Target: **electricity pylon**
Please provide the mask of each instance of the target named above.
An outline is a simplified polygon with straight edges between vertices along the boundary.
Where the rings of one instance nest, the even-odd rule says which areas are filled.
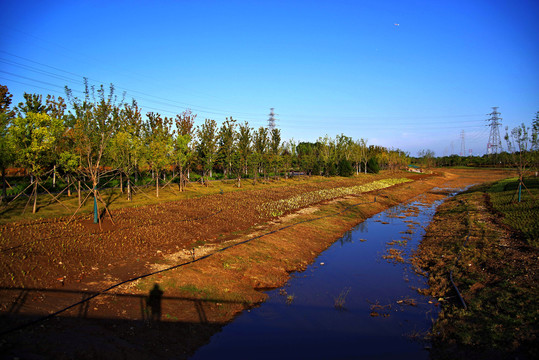
[[[270,112],[268,122],[268,128],[270,131],[273,130],[276,126],[275,121],[276,121],[275,117],[274,108],[270,108]]]
[[[485,121],[491,121],[489,125],[491,129],[490,130],[489,140],[487,146],[487,154],[496,154],[502,151],[501,137],[499,131],[499,126],[501,126],[501,122],[502,118],[498,117],[501,114],[497,111],[498,107],[492,107],[493,111],[489,114],[486,114],[492,116]]]

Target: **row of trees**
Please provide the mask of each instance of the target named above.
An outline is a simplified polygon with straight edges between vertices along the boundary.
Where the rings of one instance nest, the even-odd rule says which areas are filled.
[[[509,150],[493,154],[487,154],[480,156],[464,156],[454,155],[439,157],[435,157],[435,152],[429,149],[420,150],[417,157],[410,159],[414,162],[420,164],[425,167],[442,166],[461,166],[484,167],[513,167],[517,168],[522,165],[523,168],[537,171],[539,168],[539,110],[529,127],[524,123],[512,129],[506,127],[504,136],[506,147]]]
[[[240,187],[242,178],[251,177],[256,182],[259,178],[288,173],[293,170],[318,175],[350,175],[364,171],[378,172],[378,166],[394,170],[407,163],[407,154],[399,150],[392,150],[368,144],[364,139],[356,140],[341,134],[334,139],[326,136],[312,143],[306,142],[297,144],[292,140],[283,142],[279,128],[251,128],[247,122],[239,123],[230,116],[219,126],[214,119],[206,119],[195,127],[196,115],[187,110],[173,117],[164,117],[157,113],[150,112],[144,115],[135,100],[128,102],[117,96],[113,85],[108,88],[90,86],[86,80],[83,97],[74,96],[72,90],[66,87],[66,98],[33,94],[24,94],[24,101],[12,108],[12,96],[5,85],[0,87],[0,167],[2,171],[3,195],[5,199],[5,169],[10,166],[25,167],[33,178],[31,186],[35,213],[39,189],[44,178],[52,175],[54,185],[58,175],[66,179],[68,193],[73,187],[78,190],[80,205],[84,202],[81,198],[81,190],[86,186],[93,197],[97,215],[98,204],[104,204],[99,192],[100,179],[109,174],[118,178],[121,189],[126,183],[128,200],[132,198],[132,187],[141,171],[150,171],[155,179],[156,195],[159,196],[160,180],[165,173],[183,190],[192,172],[197,172],[203,184],[217,171],[225,177],[236,179]]]

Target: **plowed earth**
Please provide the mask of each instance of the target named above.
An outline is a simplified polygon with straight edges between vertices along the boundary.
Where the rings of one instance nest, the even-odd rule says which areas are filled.
[[[467,185],[508,177],[509,173],[501,171],[450,170],[439,174],[427,176],[407,173],[371,175],[297,185],[292,180],[255,190],[233,192],[147,206],[113,211],[113,222],[106,217],[101,229],[82,216],[67,224],[69,218],[7,224],[1,227],[0,271],[0,353],[9,358],[170,358],[186,358],[239,312],[262,302],[267,296],[259,290],[283,286],[292,271],[301,271],[322,251],[352,226],[381,211],[437,187],[462,188]],[[273,219],[256,210],[259,205],[316,190],[359,185],[390,177],[407,177],[415,181],[368,193],[326,201]],[[113,288],[52,318],[18,330],[12,330],[99,293],[112,286]],[[160,270],[167,270],[135,281],[128,280]],[[152,288],[159,288],[157,306],[151,292]]]

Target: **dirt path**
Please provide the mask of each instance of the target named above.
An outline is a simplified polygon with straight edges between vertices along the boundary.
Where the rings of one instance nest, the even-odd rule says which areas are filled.
[[[369,193],[321,203],[277,219],[265,218],[256,210],[258,204],[328,187],[353,186],[365,180],[295,186],[267,191],[232,193],[174,203],[130,209],[116,215],[116,227],[107,227],[101,233],[79,221],[76,230],[64,227],[61,220],[41,225],[11,224],[1,230],[13,240],[10,252],[17,255],[17,261],[8,262],[8,273],[27,271],[30,275],[14,281],[4,275],[0,297],[3,331],[77,302],[122,280],[192,260],[192,247],[199,244],[194,253],[196,261],[181,267],[117,287],[48,321],[4,336],[1,341],[1,352],[23,358],[41,354],[56,358],[146,358],[150,357],[185,358],[239,312],[263,301],[266,295],[260,289],[279,287],[285,283],[290,272],[301,270],[344,232],[363,220],[389,207],[423,193],[436,199],[443,195],[427,192],[434,188],[460,188],[475,183],[507,177],[507,173],[498,171],[452,170],[437,176],[410,176],[416,181]],[[23,243],[19,248],[15,240],[36,238],[46,238],[39,243]],[[43,246],[48,241],[60,244],[61,251]],[[43,268],[27,268],[28,256]],[[268,233],[272,233],[245,243],[240,242]],[[157,284],[158,290],[151,293]]]

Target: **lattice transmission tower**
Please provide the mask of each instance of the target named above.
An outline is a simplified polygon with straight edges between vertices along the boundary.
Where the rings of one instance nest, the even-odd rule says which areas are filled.
[[[502,118],[499,117],[500,113],[497,111],[498,107],[492,107],[493,110],[490,114],[486,114],[492,116],[485,121],[490,121],[489,127],[490,125],[490,131],[489,140],[487,146],[487,154],[496,154],[502,151],[502,146],[499,128],[501,126],[501,122]]]
[[[274,129],[276,126],[275,122],[276,120],[275,116],[276,114],[274,112],[274,108],[270,108],[270,112],[268,122],[268,128],[270,131]]]
[[[461,148],[460,155],[462,156],[466,156],[465,138],[465,133],[463,129],[461,132],[460,138],[461,136]]]

